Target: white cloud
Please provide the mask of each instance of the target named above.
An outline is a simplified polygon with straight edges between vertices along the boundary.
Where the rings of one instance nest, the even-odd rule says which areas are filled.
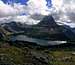
[[[24,22],[28,24],[30,24],[34,23],[35,24],[39,22],[45,15],[52,14],[57,22],[59,22],[59,20],[62,24],[62,21],[64,25],[65,23],[64,22],[75,22],[75,0],[67,0],[69,1],[65,0],[52,0],[52,7],[50,9],[46,6],[47,4],[46,0],[29,0],[27,3],[27,5],[23,5],[19,3],[13,3],[13,7],[10,3],[10,5],[3,3],[4,2],[0,0],[0,23],[1,21],[4,22],[8,22],[13,21],[20,22]],[[66,23],[66,25],[70,25],[72,27],[73,26],[72,23],[70,24],[71,23]],[[24,15],[20,16],[22,14],[24,13],[28,15]]]
[[[31,25],[33,24],[37,24],[39,21],[40,20],[36,20],[32,18],[31,17],[30,15],[26,16],[25,15],[23,16],[18,16],[13,18],[13,21],[20,22]]]
[[[3,22],[16,21],[16,22],[24,22],[28,24],[32,24],[33,23],[34,24],[38,23],[44,17],[44,15],[48,15],[50,12],[49,12],[47,7],[46,4],[47,4],[46,0],[30,0],[27,2],[27,6],[26,5],[23,5],[19,3],[13,3],[13,5],[10,4],[9,5],[4,3],[3,3],[3,1],[0,0],[0,21],[1,23]],[[20,15],[24,13],[28,15]],[[33,16],[35,16],[34,18]],[[39,16],[39,18],[38,17]],[[1,21],[3,21],[1,22]],[[39,20],[38,20],[39,19]]]
[[[1,17],[5,17],[17,15],[21,12],[18,10],[18,8],[12,6],[7,4],[5,4],[0,0],[0,19]]]
[[[27,3],[28,5],[29,10],[30,8],[29,13],[31,14],[35,14],[35,13],[43,15],[47,15],[51,12],[46,11],[48,10],[48,7],[46,6],[47,2],[46,0],[29,0]]]
[[[71,24],[75,24],[75,0],[67,0],[69,1],[65,0],[52,0],[52,5],[53,3],[52,9],[52,13],[56,21],[58,22],[60,22],[58,21],[63,22],[64,25],[66,21],[67,22],[74,22],[72,23],[66,23],[66,25],[68,25],[72,27],[73,27],[75,26]]]

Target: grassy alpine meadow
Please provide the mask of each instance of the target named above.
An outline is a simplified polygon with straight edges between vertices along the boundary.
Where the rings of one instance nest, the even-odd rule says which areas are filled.
[[[26,47],[27,46],[23,47],[19,47],[12,45],[12,46],[8,44],[10,43],[2,43],[1,41],[0,46],[1,46],[0,49],[0,64],[4,64],[15,65],[13,64],[18,65],[25,65],[27,64],[32,65],[36,65],[34,64],[39,65],[43,65],[41,64],[47,65],[75,65],[75,52],[74,48],[68,48],[70,47],[64,48],[60,48],[60,50],[57,48],[50,49],[48,48],[44,48],[44,46],[41,50],[41,47],[37,48],[39,47],[35,47],[31,45],[30,47],[30,45]],[[46,62],[43,62],[44,61]],[[47,61],[47,64],[46,63]]]

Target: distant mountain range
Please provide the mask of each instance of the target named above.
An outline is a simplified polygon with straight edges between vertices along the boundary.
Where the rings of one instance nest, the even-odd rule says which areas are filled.
[[[31,25],[23,24],[22,23],[13,21],[9,23],[4,23],[0,25],[2,29],[3,28],[5,31],[9,31],[7,32],[12,33],[16,35],[23,34],[29,37],[38,38],[38,39],[51,40],[71,40],[72,41],[73,40],[74,42],[75,38],[75,29],[73,29],[66,25],[61,25],[61,26],[56,23],[53,17],[49,15],[50,16],[45,16],[39,23],[35,25]]]

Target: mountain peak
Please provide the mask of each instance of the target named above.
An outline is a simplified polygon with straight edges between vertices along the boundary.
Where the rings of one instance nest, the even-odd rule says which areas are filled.
[[[37,24],[40,26],[51,27],[55,27],[57,25],[55,21],[54,22],[54,18],[50,15],[48,16],[46,16],[40,21],[41,22]]]

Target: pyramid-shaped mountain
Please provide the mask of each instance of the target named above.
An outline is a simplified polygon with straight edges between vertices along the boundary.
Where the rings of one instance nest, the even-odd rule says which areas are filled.
[[[40,22],[39,24],[38,22],[38,26],[49,27],[53,27],[57,26],[57,25],[54,19],[50,14],[49,16],[45,16]]]
[[[64,34],[66,34],[68,33],[63,31],[68,30],[63,26],[61,26],[57,25],[57,24],[54,19],[50,14],[49,16],[45,16],[38,24],[34,25],[30,25],[24,24],[17,22],[13,21],[9,23],[7,23],[1,24],[1,28],[2,27],[6,30],[13,33],[14,35],[16,31],[17,33],[18,31],[18,35],[19,33],[30,37],[42,39],[49,40],[64,40],[68,39],[68,36]]]

